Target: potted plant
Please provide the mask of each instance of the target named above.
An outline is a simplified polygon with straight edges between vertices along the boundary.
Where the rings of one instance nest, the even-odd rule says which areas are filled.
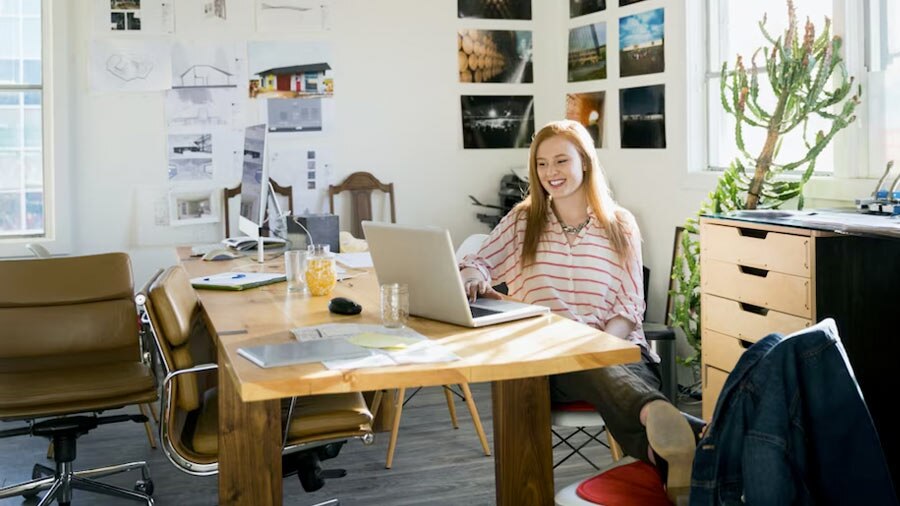
[[[723,109],[735,118],[735,136],[738,153],[696,215],[686,221],[681,239],[681,252],[673,268],[674,279],[672,325],[681,328],[696,354],[683,360],[686,365],[698,364],[701,349],[700,320],[699,215],[746,209],[777,209],[796,198],[798,210],[803,207],[803,188],[814,172],[817,157],[837,133],[856,119],[854,112],[860,101],[861,90],[853,94],[854,79],[848,76],[841,57],[842,38],[831,34],[831,21],[826,18],[822,32],[817,35],[815,26],[808,19],[801,34],[792,0],[787,0],[788,26],[781,36],[774,38],[766,28],[766,15],[759,23],[761,32],[770,45],[756,50],[747,69],[743,56],[739,55],[731,69],[723,62],[720,94]],[[806,154],[794,161],[782,161],[779,156],[785,135],[801,128]],[[765,140],[757,155],[752,155],[744,141],[745,129],[765,129]],[[825,128],[814,133],[807,131],[808,121],[815,116],[824,119]],[[759,98],[765,89],[774,93],[774,106],[766,108]]]

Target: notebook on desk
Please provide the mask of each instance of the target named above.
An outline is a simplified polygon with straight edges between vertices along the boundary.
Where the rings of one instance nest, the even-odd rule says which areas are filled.
[[[470,303],[465,293],[448,230],[433,227],[421,228],[363,221],[362,225],[368,242],[375,270],[379,283],[406,283],[409,289],[409,314],[468,327],[480,327],[550,313],[547,307],[504,300],[482,299]]]
[[[192,287],[203,289],[232,290],[237,291],[279,282],[286,280],[286,275],[282,273],[263,273],[241,272],[226,272],[205,276],[198,277],[190,279]]]

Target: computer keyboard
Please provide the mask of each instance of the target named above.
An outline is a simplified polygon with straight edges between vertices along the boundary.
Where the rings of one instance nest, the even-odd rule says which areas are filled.
[[[469,306],[473,318],[477,318],[482,316],[486,316],[496,314],[501,312],[499,311],[486,309],[478,307]]]

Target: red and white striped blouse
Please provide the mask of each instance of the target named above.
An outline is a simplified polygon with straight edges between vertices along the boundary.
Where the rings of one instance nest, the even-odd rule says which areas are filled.
[[[630,341],[649,350],[642,328],[644,304],[640,240],[634,240],[631,244],[635,252],[634,260],[623,266],[618,255],[613,251],[606,232],[600,225],[591,208],[588,208],[589,222],[577,235],[572,245],[569,244],[554,213],[548,210],[548,224],[539,241],[534,264],[523,270],[522,253],[527,217],[512,211],[502,219],[476,254],[465,257],[460,266],[477,269],[493,286],[505,281],[511,298],[528,303],[547,306],[555,313],[603,330],[608,322],[618,315],[634,323],[636,328],[626,337]],[[633,217],[629,212],[627,216],[633,227],[638,229]],[[650,350],[650,356],[658,363],[658,357]]]

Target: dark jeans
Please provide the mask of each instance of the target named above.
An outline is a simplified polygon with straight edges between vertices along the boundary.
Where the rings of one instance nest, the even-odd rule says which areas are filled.
[[[552,402],[568,402],[585,401],[595,406],[605,422],[608,429],[627,455],[649,463],[648,458],[648,442],[645,428],[640,422],[639,415],[642,407],[654,399],[667,400],[660,391],[661,379],[658,365],[651,360],[646,350],[642,348],[641,361],[637,363],[606,367],[550,376],[550,393]]]

